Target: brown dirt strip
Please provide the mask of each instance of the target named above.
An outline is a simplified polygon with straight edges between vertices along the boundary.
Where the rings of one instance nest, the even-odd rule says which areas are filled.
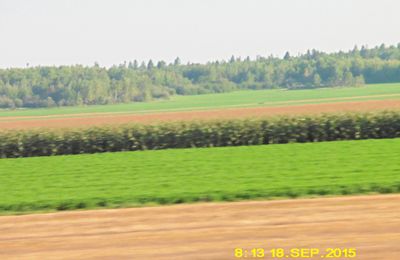
[[[338,103],[311,104],[292,106],[270,107],[235,108],[214,110],[198,111],[166,112],[162,113],[144,114],[114,115],[100,116],[92,116],[73,118],[59,118],[37,119],[5,122],[3,121],[0,122],[0,129],[18,129],[41,128],[69,128],[84,127],[100,125],[114,125],[130,123],[147,123],[196,120],[226,119],[239,118],[260,117],[284,115],[314,114],[343,112],[360,112],[386,110],[400,110],[400,100],[376,100],[374,101],[342,102]]]
[[[0,217],[0,259],[162,259],[233,259],[233,248],[283,248],[287,250],[293,248],[317,248],[324,252],[328,248],[355,248],[358,256],[352,259],[383,259],[388,260],[400,258],[400,195],[374,195],[370,196],[247,202],[198,204],[145,208],[87,211]],[[270,255],[262,259],[271,259]],[[313,259],[322,259],[320,255]]]

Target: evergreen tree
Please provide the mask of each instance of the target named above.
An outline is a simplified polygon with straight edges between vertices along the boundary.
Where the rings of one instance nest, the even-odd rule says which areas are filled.
[[[150,70],[152,70],[154,67],[153,61],[150,59],[147,65],[147,69]]]
[[[174,66],[180,66],[181,65],[181,61],[179,57],[177,57],[174,61]]]
[[[291,57],[289,52],[287,51],[284,56],[284,60],[289,60],[290,58]]]

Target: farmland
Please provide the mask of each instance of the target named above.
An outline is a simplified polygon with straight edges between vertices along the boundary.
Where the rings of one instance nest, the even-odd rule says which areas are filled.
[[[146,125],[127,125],[114,127],[79,129],[56,131],[42,129],[4,132],[1,136],[2,157],[24,157],[50,155],[65,155],[34,158],[0,159],[0,211],[6,214],[10,213],[61,210],[88,208],[136,206],[204,201],[228,201],[232,200],[368,193],[372,192],[387,193],[400,192],[400,175],[397,160],[400,149],[400,139],[351,141],[264,146],[268,144],[398,137],[398,112],[388,113],[341,115],[327,115],[320,117],[298,116],[290,119],[279,115],[371,111],[400,109],[400,84],[384,84],[353,88],[335,88],[304,90],[276,90],[242,91],[219,94],[192,96],[178,96],[168,101],[117,105],[0,111],[0,129],[12,129],[19,124],[40,122],[37,126],[51,127],[52,120],[58,120],[74,129],[92,120],[100,120],[101,124],[116,123],[115,119],[121,116],[129,116],[127,120],[119,123],[139,122],[134,116],[148,119],[155,115],[166,116],[164,121],[185,120],[190,118],[193,122]],[[255,116],[276,115],[273,119],[236,120]],[[169,149],[178,148],[246,145],[250,146],[217,148]],[[116,152],[148,149],[168,149],[162,151]],[[228,118],[223,111],[228,111],[234,120],[230,121],[218,120]],[[66,155],[65,154],[98,153],[104,154]],[[199,119],[215,119],[206,123]],[[82,120],[75,124],[68,120]]]
[[[189,149],[179,149],[156,151],[111,153],[84,155],[7,159],[0,159],[0,208],[2,213],[76,209],[83,208],[134,206],[157,204],[165,204],[204,201],[219,201],[249,199],[354,194],[375,192],[388,193],[400,191],[400,170],[398,162],[400,155],[400,139],[350,141],[262,146]]]
[[[48,109],[0,110],[0,129],[64,128],[80,128],[104,125],[118,125],[130,123],[154,123],[161,122],[202,120],[265,117],[288,115],[297,115],[346,112],[363,112],[387,110],[400,110],[400,84],[383,84],[379,85],[369,85],[364,87],[315,89],[309,90],[274,90],[240,91],[218,94],[191,96],[174,96],[170,101],[142,102],[127,104],[79,107],[67,107]]]
[[[111,255],[115,258],[135,255],[144,258],[170,259],[182,253],[183,258],[200,256],[224,259],[230,257],[232,247],[242,246],[257,247],[268,237],[268,245],[278,247],[344,247],[357,247],[364,260],[367,251],[369,257],[394,256],[399,241],[395,208],[399,199],[398,195],[375,195],[371,194],[400,193],[400,137],[400,84],[385,84],[354,88],[336,88],[292,91],[282,90],[240,91],[220,94],[193,96],[175,96],[169,101],[98,106],[0,111],[0,157],[28,157],[0,159],[0,215],[47,213],[27,216],[1,216],[0,233],[0,258],[54,258],[60,255],[70,258]],[[393,239],[380,247],[374,246],[388,237]],[[95,209],[97,211],[48,212]],[[324,196],[345,196],[337,198],[313,198]],[[361,197],[347,196],[353,194],[369,194]],[[331,230],[338,224],[345,229]],[[154,240],[160,251],[154,252]],[[115,210],[98,210],[101,208],[119,208]],[[370,226],[367,234],[364,226]],[[196,203],[192,205],[170,205]]]
[[[113,259],[158,259],[163,260],[172,259],[176,260],[197,259],[233,259],[234,248],[293,248],[319,248],[322,254],[328,248],[354,248],[357,253],[356,259],[370,260],[383,259],[397,259],[400,252],[400,213],[399,209],[400,195],[368,195],[325,198],[267,201],[255,201],[220,203],[204,203],[142,208],[65,212],[18,216],[2,216],[0,224],[0,259],[57,259],[59,255],[66,259],[97,259],[106,256]],[[306,259],[321,259],[319,254],[317,257]]]
[[[21,116],[22,117],[53,116],[58,116],[101,113],[136,113],[134,114],[179,111],[186,111],[241,107],[267,107],[327,103],[350,101],[383,100],[400,98],[400,83],[393,83],[391,84],[381,84],[369,85],[362,87],[324,88],[304,90],[291,90],[279,89],[273,90],[239,91],[217,94],[210,94],[190,96],[173,96],[170,100],[149,102],[139,102],[127,104],[107,105],[81,106],[39,109],[0,110],[0,118]]]
[[[143,124],[148,124],[183,121],[206,121],[215,120],[261,118],[285,116],[295,116],[318,115],[332,113],[344,113],[384,111],[400,111],[400,99],[398,100],[377,100],[328,103],[300,105],[295,105],[279,107],[230,108],[212,110],[169,112],[165,112],[142,114],[118,114],[112,113],[102,114],[98,113],[90,114],[82,114],[71,116],[66,115],[62,116],[38,117],[8,117],[0,119],[0,130],[43,129],[77,128],[81,129],[86,128],[112,125],[113,126],[136,123]]]

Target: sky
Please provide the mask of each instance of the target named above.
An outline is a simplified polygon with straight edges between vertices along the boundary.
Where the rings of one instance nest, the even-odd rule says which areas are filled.
[[[400,21],[399,17],[400,1],[396,0],[0,0],[0,68],[46,65],[67,65],[74,64],[93,65],[96,61],[102,66],[109,66],[127,61],[160,60],[171,62],[178,56],[185,62],[203,63],[216,60],[228,59],[233,55],[237,57],[275,56],[283,56],[287,50],[292,54],[304,53],[308,48],[329,52],[352,49],[356,45],[367,45],[371,47],[384,43],[388,45],[400,43]]]

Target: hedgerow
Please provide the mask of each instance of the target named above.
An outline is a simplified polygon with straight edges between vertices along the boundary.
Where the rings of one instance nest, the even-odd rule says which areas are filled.
[[[344,114],[313,116],[287,117],[255,119],[180,122],[146,125],[135,124],[118,126],[97,127],[82,129],[46,130],[42,129],[34,130],[4,131],[0,132],[0,157],[5,158],[43,156],[126,151],[167,149],[173,148],[209,147],[274,144],[330,141],[391,138],[400,137],[400,112],[380,112],[378,113],[352,114]]]

